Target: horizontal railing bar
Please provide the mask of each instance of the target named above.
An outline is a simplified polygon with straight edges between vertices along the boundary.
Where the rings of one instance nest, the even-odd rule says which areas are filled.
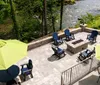
[[[76,67],[74,66],[78,66],[78,65],[83,63],[83,62],[88,60],[92,58],[91,56],[88,58],[87,58],[79,63],[73,66],[62,72],[60,73],[63,73],[69,70],[70,69]]]
[[[69,84],[74,84],[76,82],[99,67],[98,66],[95,67],[95,66],[92,67],[92,65],[91,64],[93,64],[94,61],[93,61],[95,54],[92,55],[79,63],[75,65],[66,70],[61,73],[62,79],[61,82],[63,82],[64,85],[65,85],[65,82],[66,82],[66,85],[68,84],[69,85]],[[84,63],[84,61],[86,61],[89,60],[90,61],[91,60],[90,64],[88,66],[91,67],[87,71],[85,71],[86,73],[81,76],[77,79],[73,81],[71,81],[71,79],[73,80],[74,77],[76,77],[76,76],[73,76],[73,79],[71,74],[71,69],[73,70],[72,72],[74,72],[76,74],[77,72],[76,72],[77,70],[75,71],[76,68],[79,68]],[[68,80],[68,82],[66,82],[66,78],[63,77],[66,76],[69,74],[70,76],[68,77],[69,80]],[[65,73],[68,73],[68,74]],[[91,59],[89,60],[89,59]],[[65,79],[63,80],[63,79]],[[64,81],[65,80],[65,82]],[[84,69],[84,68],[83,68]],[[90,69],[91,68],[91,69]],[[63,76],[62,75],[63,75]]]

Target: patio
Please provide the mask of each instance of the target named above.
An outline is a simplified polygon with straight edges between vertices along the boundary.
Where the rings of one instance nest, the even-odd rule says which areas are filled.
[[[51,43],[47,44],[46,44],[36,48],[29,51],[28,52],[28,56],[26,57],[22,60],[17,63],[20,68],[20,66],[21,64],[26,63],[28,59],[32,59],[33,63],[33,75],[34,77],[26,81],[21,83],[23,85],[34,85],[32,84],[37,85],[61,85],[61,72],[62,72],[75,65],[78,64],[77,59],[78,56],[80,52],[79,52],[75,54],[73,54],[68,51],[66,51],[66,56],[62,58],[59,60],[58,60],[53,56],[52,56],[54,52],[53,51],[51,48]],[[87,34],[89,33],[85,32],[79,32],[75,34],[75,38],[80,39],[86,40]],[[60,47],[66,50],[67,48],[67,46],[64,42]],[[100,41],[100,34],[97,38],[97,43],[99,43]],[[92,46],[89,44],[88,43],[88,48],[89,48]],[[82,85],[80,84],[74,84],[77,85]],[[94,46],[95,44],[91,45]]]
[[[44,45],[40,47],[34,49],[30,51],[28,51],[28,57],[27,57],[19,62],[18,63],[19,67],[22,63],[25,63],[27,59],[28,58],[32,59],[33,63],[33,73],[34,77],[33,79],[29,79],[29,80],[22,83],[22,85],[33,85],[31,84],[38,85],[60,85],[61,81],[61,72],[71,67],[72,66],[77,64],[78,62],[77,63],[77,58],[80,52],[75,54],[71,54],[70,52],[66,51],[66,56],[63,58],[59,60],[55,59],[52,55],[53,54],[53,50],[51,48],[51,43]],[[86,40],[87,34],[89,33],[84,32],[80,32],[76,34],[75,33],[75,37],[81,39]],[[67,47],[67,46],[64,42],[63,45],[60,46],[61,48],[66,49]],[[100,41],[100,36],[98,36],[97,39],[98,43],[97,41],[98,44],[100,42],[99,39]],[[90,47],[90,45],[87,46]],[[95,45],[94,43],[93,45]]]

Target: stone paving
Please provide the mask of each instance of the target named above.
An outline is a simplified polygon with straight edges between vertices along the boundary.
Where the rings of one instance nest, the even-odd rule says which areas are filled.
[[[33,67],[33,72],[34,78],[28,80],[22,83],[22,85],[60,85],[61,79],[61,72],[68,69],[69,68],[74,65],[78,63],[77,60],[77,58],[80,52],[76,54],[71,54],[70,52],[66,51],[66,56],[63,58],[59,60],[55,59],[52,55],[53,55],[53,50],[51,48],[51,43],[50,43],[48,44],[47,44],[43,46],[39,47],[28,52],[28,58],[32,59],[34,68]],[[81,32],[76,34],[75,33],[75,38],[80,38],[86,40],[87,34],[89,33]],[[67,47],[65,43],[59,47],[62,47],[60,48],[66,49]],[[27,60],[25,59],[27,58],[24,59],[18,63],[19,65]],[[97,39],[98,40],[100,40],[99,37],[100,39],[100,35]]]
[[[59,60],[56,59],[55,56],[52,56],[54,52],[53,51],[51,48],[51,43],[44,45],[40,47],[33,49],[29,51],[28,50],[28,54],[27,57],[26,57],[17,63],[17,64],[20,68],[20,65],[26,62],[27,62],[28,59],[32,59],[33,63],[33,72],[34,78],[28,79],[27,81],[23,82],[22,81],[22,85],[62,85],[60,84],[61,82],[61,71],[62,73],[65,69],[66,70],[72,66],[76,65],[78,62],[77,63],[77,58],[80,52],[79,52],[75,54],[71,54],[70,52],[66,51],[66,56],[62,58]],[[87,34],[89,33],[84,32],[80,32],[76,34],[75,33],[75,38],[79,38],[85,40],[86,40]],[[64,42],[60,47],[66,50],[67,46]],[[98,36],[97,40],[100,40],[100,36]],[[90,45],[89,46],[90,48]]]

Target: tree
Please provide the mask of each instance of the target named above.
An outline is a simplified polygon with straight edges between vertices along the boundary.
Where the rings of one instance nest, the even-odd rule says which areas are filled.
[[[2,2],[4,4],[0,4],[0,7],[1,10],[0,11],[1,13],[0,14],[2,19],[6,20],[6,18],[10,18],[10,16],[11,16],[13,23],[13,27],[14,33],[16,38],[18,39],[18,28],[16,20],[14,11],[13,4],[12,0],[3,0],[1,1],[0,2],[1,3]],[[0,21],[1,21],[1,20],[0,19]]]
[[[58,18],[59,13],[57,0],[1,0],[5,3],[9,4],[11,13],[10,16],[12,18],[13,24],[13,31],[14,31],[13,33],[15,34],[16,38],[20,38],[20,40],[22,40],[26,42],[28,42],[39,37],[43,35],[48,35],[46,34],[50,33],[54,31],[55,33],[56,29],[56,21]]]
[[[17,22],[16,19],[14,10],[12,2],[12,0],[9,0],[10,5],[11,9],[11,15],[13,22],[14,26],[13,27],[15,35],[16,38],[19,39],[18,28]]]
[[[48,32],[47,27],[47,5],[46,0],[43,0],[43,7],[44,5],[43,10],[43,18],[44,28],[45,34],[46,36]]]
[[[60,19],[60,31],[62,28],[62,23],[63,11],[64,0],[61,0],[61,8]]]
[[[42,21],[43,13],[42,15],[43,11],[43,4],[41,0],[16,0],[15,3],[15,5],[17,13],[17,21],[20,23],[18,23],[20,27],[20,31],[19,31],[21,35],[22,38],[23,36],[22,40],[25,40],[25,37],[27,41],[28,39],[28,42],[32,40],[41,36],[42,34],[43,36],[43,32],[41,24],[42,26]]]
[[[53,30],[55,33],[55,19],[53,13],[53,8],[52,10],[55,0],[50,0],[48,3],[48,9],[51,15],[50,16],[51,20],[52,18],[52,24]]]
[[[0,22],[1,24],[5,22],[3,21],[6,20],[10,15],[10,5],[6,3],[2,0],[1,2],[0,0]]]
[[[59,6],[60,8],[59,3],[57,0],[48,0],[47,3],[47,14],[48,12],[47,17],[48,22],[47,20],[48,23],[48,26],[49,30],[48,31],[55,32],[57,27],[56,26],[56,20],[59,20]],[[51,27],[53,30],[51,31]]]

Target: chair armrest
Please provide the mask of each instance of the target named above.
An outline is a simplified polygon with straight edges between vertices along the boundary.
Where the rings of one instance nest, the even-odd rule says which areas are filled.
[[[86,35],[88,36],[92,35],[90,34]]]
[[[63,38],[59,36],[59,39],[61,39]]]
[[[22,68],[26,65],[27,67],[27,63],[20,65]]]
[[[89,38],[91,34],[88,34],[87,36],[87,40]]]
[[[71,33],[71,36],[75,39],[74,33]]]
[[[27,63],[20,65],[21,66],[27,65]]]
[[[80,52],[79,56],[83,55],[82,54],[82,52]]]
[[[74,33],[71,33],[71,35],[74,35]]]
[[[27,74],[31,74],[29,73],[33,70],[31,69],[27,69],[29,70],[23,71],[23,74],[28,73],[26,72],[30,72]]]
[[[31,69],[27,69],[29,70],[23,71],[23,73],[30,72],[33,70]]]
[[[19,66],[23,66],[28,64],[26,63],[22,64]]]

